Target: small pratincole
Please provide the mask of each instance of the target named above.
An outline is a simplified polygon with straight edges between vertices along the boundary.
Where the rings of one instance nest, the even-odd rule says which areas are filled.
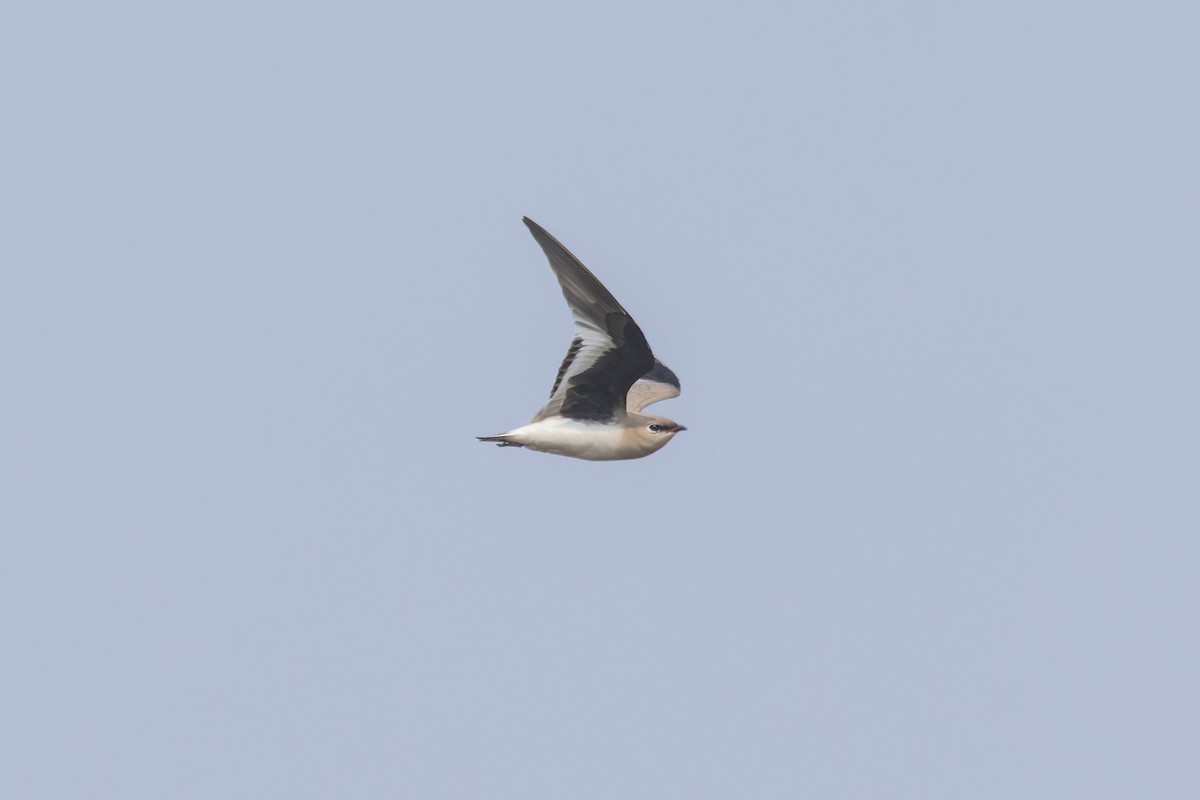
[[[575,335],[555,379],[549,402],[526,425],[499,435],[476,438],[489,442],[589,460],[617,460],[641,458],[659,450],[685,427],[665,418],[639,413],[649,404],[680,395],[680,383],[675,374],[655,357],[638,325],[588,269],[544,229],[529,218],[523,220],[544,251],[556,275],[574,319]]]

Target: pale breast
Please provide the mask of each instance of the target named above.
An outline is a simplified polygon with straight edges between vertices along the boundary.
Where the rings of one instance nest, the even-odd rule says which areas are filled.
[[[627,428],[618,423],[603,423],[575,420],[558,417],[539,421],[515,430],[508,434],[509,438],[522,444],[530,449],[588,460],[623,460],[643,457],[659,449],[665,442],[647,440],[639,435],[639,429]]]

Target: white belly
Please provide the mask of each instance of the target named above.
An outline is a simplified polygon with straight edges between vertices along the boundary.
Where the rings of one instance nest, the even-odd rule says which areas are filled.
[[[530,449],[588,460],[620,460],[644,457],[657,450],[664,442],[648,441],[638,436],[636,432],[616,422],[610,423],[593,422],[554,417],[530,424],[509,432],[505,437]]]

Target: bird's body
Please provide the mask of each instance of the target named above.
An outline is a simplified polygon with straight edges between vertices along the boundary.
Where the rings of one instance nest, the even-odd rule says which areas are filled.
[[[684,427],[664,418],[639,413],[648,404],[679,395],[681,385],[673,372],[656,359],[637,324],[586,267],[541,227],[527,218],[523,220],[546,254],[560,284],[575,321],[575,335],[557,375],[549,402],[524,426],[500,435],[477,438],[486,441],[588,460],[623,460],[643,457],[659,450]]]
[[[607,422],[580,420],[559,416],[554,416],[522,426],[498,437],[478,437],[483,441],[495,441],[539,451],[589,460],[621,460],[639,458],[655,452],[669,441],[670,435],[650,433],[648,426],[656,422],[672,424],[660,418],[637,414],[626,414],[625,418]]]

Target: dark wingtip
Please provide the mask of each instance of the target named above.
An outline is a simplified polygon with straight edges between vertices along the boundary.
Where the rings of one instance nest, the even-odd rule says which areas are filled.
[[[673,386],[677,388],[681,388],[680,381],[673,371],[661,362],[656,359],[654,365],[649,372],[645,373],[642,377],[646,379]]]
[[[557,242],[542,226],[527,216],[523,216],[522,221],[538,241],[541,243],[544,238]]]

